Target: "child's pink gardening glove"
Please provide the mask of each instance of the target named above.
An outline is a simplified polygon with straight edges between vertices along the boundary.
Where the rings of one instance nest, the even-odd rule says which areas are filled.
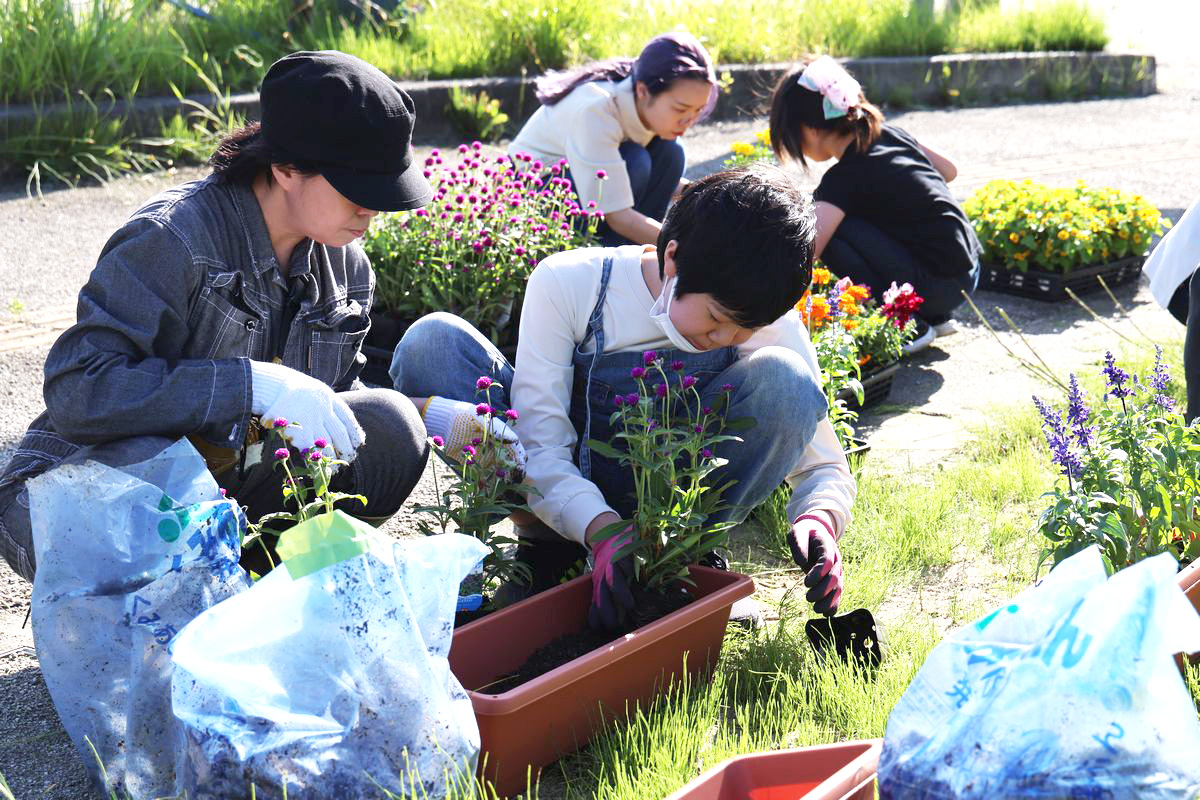
[[[618,552],[632,541],[632,530],[612,536],[593,546],[592,603],[588,617],[589,627],[615,630],[622,626],[627,615],[635,604],[629,585],[632,576],[633,564],[631,555],[618,557]]]
[[[816,514],[804,514],[797,518],[788,536],[788,541],[795,563],[806,571],[805,585],[810,588],[805,596],[816,612],[828,616],[835,615],[843,589],[843,569],[839,549],[830,524]]]

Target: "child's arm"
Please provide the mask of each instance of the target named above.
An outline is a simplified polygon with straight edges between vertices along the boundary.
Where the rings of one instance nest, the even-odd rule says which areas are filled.
[[[582,257],[589,251],[572,251],[552,256],[536,268],[528,282],[521,316],[519,342],[511,395],[512,405],[521,415],[515,426],[527,453],[526,473],[528,482],[538,491],[527,498],[534,514],[564,537],[584,544],[589,526],[607,513],[615,514],[596,485],[582,476],[572,458],[578,437],[569,416],[574,374],[572,356],[595,296],[594,286],[580,288],[559,281],[551,262]]]
[[[816,234],[813,255],[814,259],[819,257],[828,243],[832,238],[837,228],[845,217],[844,211],[831,203],[818,201],[813,204],[816,217]]]
[[[957,169],[955,165],[951,160],[935,151],[923,144],[918,144],[922,151],[941,175],[946,182],[952,182],[957,175]]]

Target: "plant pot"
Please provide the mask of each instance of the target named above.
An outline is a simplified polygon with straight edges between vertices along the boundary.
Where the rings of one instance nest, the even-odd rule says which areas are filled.
[[[870,800],[875,797],[874,783],[882,746],[882,739],[846,742],[739,756],[723,762],[695,779],[666,800]]]
[[[863,400],[860,404],[856,395],[850,389],[842,389],[838,395],[846,404],[848,409],[857,411],[874,406],[886,401],[890,394],[894,378],[900,366],[898,361],[881,367],[869,366],[862,370],[860,379],[863,389]]]
[[[1100,278],[1111,287],[1133,280],[1140,274],[1145,256],[1132,256],[1117,261],[1079,268],[1066,272],[1040,270],[1034,265],[1025,271],[994,264],[981,264],[978,288],[1046,301],[1058,301],[1068,299],[1067,288],[1078,294],[1101,289]]]
[[[753,580],[744,575],[694,565],[691,569],[695,599],[686,606],[650,624],[500,695],[476,691],[517,670],[537,649],[562,636],[584,630],[591,599],[591,575],[585,575],[488,615],[455,631],[449,659],[452,671],[470,694],[481,734],[480,774],[492,781],[502,796],[522,791],[545,765],[584,746],[607,723],[621,719],[639,703],[644,705],[686,670],[692,674],[713,668],[719,655],[732,603],[754,592]]]
[[[865,460],[867,454],[871,449],[867,440],[857,437],[850,437],[844,449],[844,453],[852,471],[856,472],[861,469]]]

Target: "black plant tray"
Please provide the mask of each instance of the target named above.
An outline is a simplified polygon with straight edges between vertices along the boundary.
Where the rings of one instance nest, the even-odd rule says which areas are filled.
[[[1097,278],[1101,277],[1110,287],[1135,280],[1141,271],[1145,256],[1132,256],[1114,262],[1075,269],[1066,273],[1045,271],[1032,268],[1023,272],[1019,270],[992,264],[982,264],[978,288],[1046,301],[1059,301],[1068,299],[1067,288],[1079,295],[1100,289],[1101,285]]]
[[[897,361],[885,366],[873,368],[869,367],[862,371],[860,380],[863,388],[863,401],[860,405],[854,392],[848,389],[841,390],[838,396],[845,402],[848,409],[856,411],[883,403],[889,397],[895,376],[900,366]]]

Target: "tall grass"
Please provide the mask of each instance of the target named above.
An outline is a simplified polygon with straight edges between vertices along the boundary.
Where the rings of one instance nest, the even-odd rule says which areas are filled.
[[[280,0],[225,0],[209,3],[209,19],[203,19],[158,0],[93,0],[89,8],[75,12],[67,0],[7,0],[0,4],[0,104],[55,100],[73,92],[95,95],[106,90],[119,97],[166,93],[172,83],[186,93],[203,88],[179,55],[208,56],[225,66],[226,87],[236,91],[255,87],[265,64],[295,49],[341,49],[361,56],[396,77],[451,77],[541,72],[600,57],[636,54],[652,33],[683,28],[700,35],[720,62],[785,61],[811,51],[839,55],[906,55],[968,50],[1100,49],[1106,41],[1103,21],[1080,0],[1055,0],[1045,8],[1004,14],[994,7],[971,4],[960,13],[934,17],[905,0],[794,0],[782,3],[765,0],[617,0],[603,5],[585,0],[443,0],[408,18],[354,24],[340,14],[337,0],[302,5]]]

